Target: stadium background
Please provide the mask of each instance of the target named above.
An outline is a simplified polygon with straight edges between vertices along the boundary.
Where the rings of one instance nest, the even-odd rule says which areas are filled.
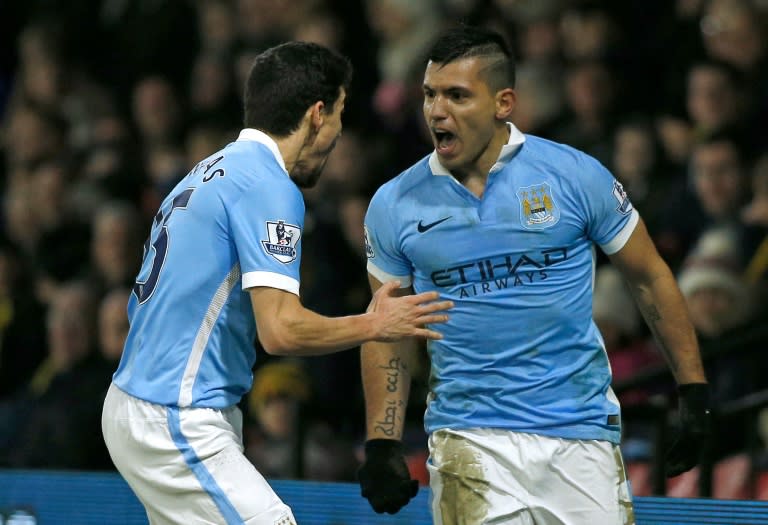
[[[595,317],[604,334],[625,419],[624,450],[636,496],[768,500],[766,451],[768,382],[766,303],[768,232],[768,3],[764,0],[418,0],[8,0],[0,3],[0,467],[9,482],[0,484],[0,505],[12,505],[13,486],[27,486],[13,473],[56,472],[98,471],[109,478],[113,469],[100,438],[98,418],[105,389],[120,353],[126,325],[124,307],[139,261],[141,246],[159,201],[196,161],[233,139],[240,129],[241,86],[253,55],[270,45],[291,39],[320,41],[349,55],[357,69],[345,112],[345,130],[317,188],[305,192],[307,212],[301,294],[305,305],[330,316],[362,311],[368,302],[361,218],[374,188],[431,150],[419,116],[424,51],[440,28],[461,20],[493,26],[506,35],[517,53],[519,104],[513,120],[521,130],[578,147],[598,158],[620,179],[645,220],[663,256],[676,273],[692,313],[717,403],[717,437],[701,468],[668,482],[661,473],[659,452],[669,440],[676,403],[672,381],[620,280],[601,258],[595,292]],[[317,358],[282,361],[260,353],[253,390],[242,406],[246,417],[246,454],[269,479],[351,484],[360,458],[363,424],[357,352]],[[421,425],[427,365],[412,394],[406,438],[413,473],[424,483],[425,438]]]

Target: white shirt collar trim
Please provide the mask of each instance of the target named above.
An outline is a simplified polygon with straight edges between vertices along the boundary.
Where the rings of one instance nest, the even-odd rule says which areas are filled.
[[[265,133],[259,130],[252,128],[242,129],[236,141],[253,141],[261,143],[268,147],[283,170],[288,174],[284,160],[275,141]]]
[[[509,141],[502,147],[498,158],[496,162],[491,168],[491,172],[500,170],[513,156],[519,149],[525,141],[525,135],[517,129],[513,123],[507,122],[510,133]],[[440,164],[437,154],[433,151],[429,159],[429,165],[431,170],[434,175],[451,175],[449,171]]]

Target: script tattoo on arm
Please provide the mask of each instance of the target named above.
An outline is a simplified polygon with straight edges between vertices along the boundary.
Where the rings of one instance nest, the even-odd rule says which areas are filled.
[[[403,400],[388,399],[386,403],[384,418],[376,422],[375,429],[390,437],[395,434],[396,423],[403,420],[403,415],[405,404]],[[396,393],[400,390],[400,386],[401,373],[403,366],[399,357],[393,357],[386,366],[378,367],[385,371],[386,377],[386,389],[388,393]]]
[[[653,304],[645,304],[642,308],[642,312],[643,316],[646,320],[647,324],[666,360],[669,364],[673,372],[676,372],[678,368],[677,362],[673,353],[669,351],[662,337],[657,324],[663,319],[657,307]]]

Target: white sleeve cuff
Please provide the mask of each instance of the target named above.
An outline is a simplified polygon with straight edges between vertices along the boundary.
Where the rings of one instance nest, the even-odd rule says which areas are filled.
[[[412,279],[410,275],[404,276],[396,276],[383,271],[377,267],[370,261],[367,264],[367,272],[383,283],[395,280],[400,280],[400,288],[405,288],[412,285]]]
[[[279,289],[292,293],[299,296],[299,282],[295,279],[279,273],[262,271],[256,271],[242,274],[242,289],[246,290],[250,288],[261,286]]]
[[[639,214],[636,209],[633,209],[629,219],[622,229],[612,240],[605,244],[601,245],[601,250],[607,255],[611,255],[619,251],[624,246],[636,227],[639,221]]]

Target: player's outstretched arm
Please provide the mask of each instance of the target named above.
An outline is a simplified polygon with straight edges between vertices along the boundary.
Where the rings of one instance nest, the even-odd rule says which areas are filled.
[[[678,385],[679,411],[680,426],[677,439],[667,453],[666,462],[666,474],[671,477],[691,469],[698,462],[701,448],[707,444],[711,431],[710,396],[695,332],[688,315],[686,304],[672,273],[655,248],[642,219],[623,248],[611,256],[611,260],[621,271],[628,282],[642,314],[667,361]]]
[[[396,296],[397,283],[388,283],[376,292],[365,314],[340,317],[327,317],[305,308],[296,295],[279,289],[263,287],[249,289],[260,342],[268,353],[278,355],[319,355],[337,352],[358,346],[367,341],[394,341],[408,337],[435,339],[442,337],[439,332],[426,328],[424,324],[438,324],[447,321],[446,310],[454,305],[449,301],[440,301],[436,291],[407,296]]]

